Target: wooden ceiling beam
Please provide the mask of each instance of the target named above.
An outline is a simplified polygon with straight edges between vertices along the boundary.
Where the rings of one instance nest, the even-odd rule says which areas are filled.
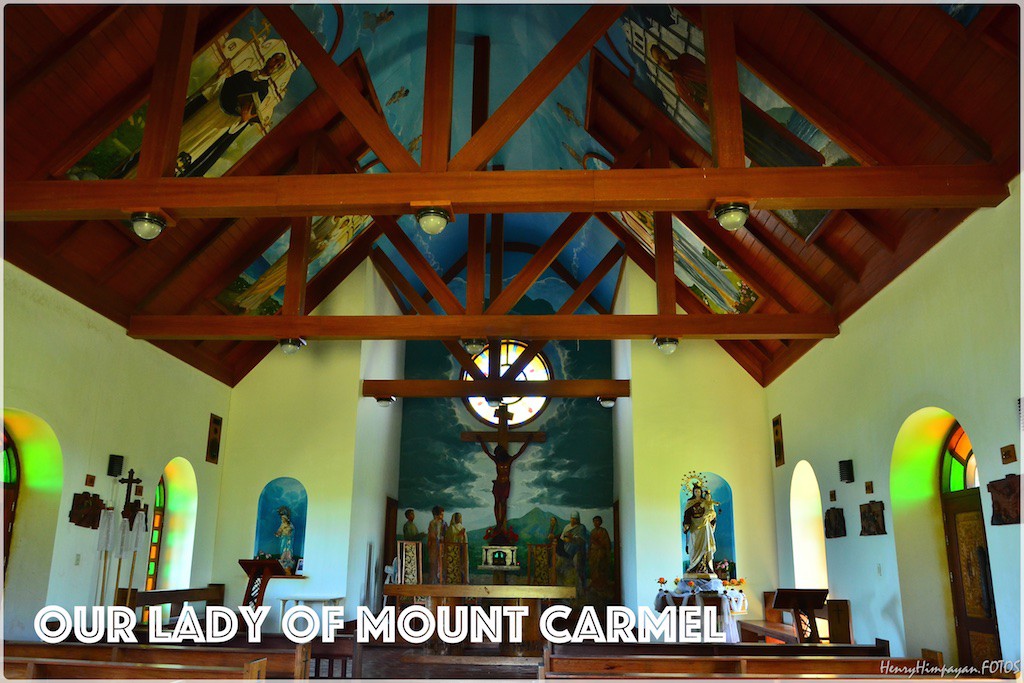
[[[861,210],[852,209],[845,211],[862,229],[884,249],[891,254],[898,248],[900,239],[899,236],[886,229],[876,221]]]
[[[513,279],[490,304],[486,311],[486,315],[503,315],[508,313],[557,257],[590,217],[590,214],[574,213],[568,216]]]
[[[780,315],[612,315],[595,316],[511,315],[360,316],[229,316],[225,315],[131,316],[127,334],[134,338],[166,340],[185,339],[274,340],[291,337],[343,340],[381,339],[416,340],[474,338],[626,339],[644,339],[663,336],[691,339],[815,339],[836,337],[840,330],[831,316],[802,314]]]
[[[556,315],[572,315],[583,303],[611,270],[623,257],[625,250],[621,244],[616,243],[585,279],[574,290],[570,296],[557,311]],[[530,341],[527,347],[501,376],[506,379],[515,379],[551,340],[541,340],[535,339]]]
[[[304,313],[306,294],[310,243],[312,235],[312,216],[304,216],[292,218],[289,238],[289,246],[286,258],[286,269],[284,297],[281,314],[286,315],[300,315]],[[296,172],[310,174],[315,172],[318,157],[316,136],[311,136],[304,141],[299,150],[299,158],[296,168]]]
[[[425,287],[438,302],[443,310],[449,315],[464,314],[465,310],[461,303],[412,241],[393,218],[389,216],[375,216],[374,220],[382,226],[385,235],[420,280]]]
[[[485,299],[486,263],[486,216],[482,214],[471,214],[468,219],[468,231],[466,265],[466,312],[470,314],[483,314]]]
[[[608,213],[599,213],[595,216],[615,236],[621,241],[625,248],[628,258],[644,271],[653,281],[655,276],[654,256],[631,230]],[[752,354],[762,355],[747,341],[740,340],[734,341],[719,340],[718,344],[757,381],[763,384],[763,358],[753,358]],[[706,317],[712,315],[705,304],[675,277],[676,303],[691,317]]]
[[[200,5],[164,5],[156,59],[136,177],[141,178],[173,177],[181,135],[182,121],[193,58]],[[140,205],[139,209],[158,208]]]
[[[705,211],[717,197],[728,196],[751,197],[757,209],[870,208],[973,208],[998,205],[1009,193],[998,166],[954,166],[703,169],[674,169],[582,171],[537,171],[359,174],[303,176],[138,179],[80,182],[6,181],[4,214],[7,221],[35,221],[125,218],[127,206],[160,206],[180,219],[244,216],[282,216],[352,214],[398,215],[409,212],[409,203],[425,196],[450,198],[456,211],[462,213],[651,210]]]
[[[443,171],[447,169],[450,153],[456,24],[456,4],[444,5],[432,5],[428,8],[422,128],[421,166],[428,171]]]
[[[5,88],[5,106],[9,112],[21,107],[20,97],[27,86],[40,81],[63,66],[85,46],[90,43],[124,12],[128,5],[106,5],[98,7],[96,12],[70,35],[58,41],[48,50],[39,55],[23,72],[22,76],[16,81]]]
[[[653,215],[653,231],[657,312],[662,315],[673,315],[676,311],[674,284],[676,279],[675,270],[675,246],[672,213],[664,211],[656,211]],[[669,167],[667,146],[655,144],[651,147],[652,165],[657,168],[665,168]]]
[[[396,286],[389,277],[388,278],[377,263],[373,263],[375,270],[397,306],[402,315],[410,315],[416,313],[413,309],[403,298]]]
[[[409,301],[412,311],[421,316],[434,316],[434,311],[426,301],[421,297],[412,284],[400,271],[381,249],[375,248],[370,251],[370,258],[386,283],[390,285],[389,289],[399,292]],[[472,357],[462,346],[460,342],[452,340],[442,340],[443,344],[449,351],[464,370],[475,379],[485,379],[485,375],[477,366]],[[401,300],[396,297],[396,301],[401,307]]]
[[[499,315],[508,313],[536,281],[551,265],[562,251],[590,218],[591,213],[570,213],[507,287],[496,297],[492,297],[486,313],[490,315]],[[650,147],[651,138],[648,131],[643,131],[623,151],[613,164],[613,169],[628,169],[639,163]]]
[[[389,128],[384,116],[373,107],[360,92],[358,87],[331,58],[310,31],[287,5],[260,5],[261,10],[288,45],[309,71],[313,78],[352,124],[381,161],[393,173],[419,171],[419,166],[405,147]],[[418,199],[427,198],[422,195]]]
[[[308,283],[304,313],[309,314],[333,292],[368,256],[375,242],[383,233],[380,225],[373,221],[347,243],[342,251],[329,263]]]
[[[802,115],[850,154],[860,163],[866,165],[895,165],[895,160],[858,129],[842,119],[830,106],[811,93],[756,46],[751,34],[745,31],[742,21],[735,23],[735,48],[737,56],[744,66]],[[690,21],[699,26],[703,25],[702,14],[698,6],[683,5],[678,7]]]
[[[476,134],[486,121],[489,115],[490,53],[490,37],[485,35],[478,35],[474,37],[473,50],[473,62],[471,116],[471,136]]]
[[[590,8],[508,97],[451,160],[448,167],[453,170],[472,171],[482,169],[585,55],[625,9],[625,5],[598,5]]]
[[[745,166],[743,131],[736,56],[733,10],[728,4],[702,7],[705,60],[709,93],[709,127],[711,132],[713,161],[717,167],[741,168]]]
[[[604,380],[594,379],[519,381],[505,379],[493,380],[486,379],[469,382],[460,380],[375,380],[367,379],[362,381],[362,396],[367,397],[383,397],[390,396],[406,398],[468,398],[476,396],[542,396],[554,398],[617,398],[630,396],[630,380]]]
[[[773,232],[752,214],[748,218],[743,228],[776,259],[820,300],[830,308],[834,305],[836,294],[820,281],[818,276],[805,260],[792,250]]]
[[[982,160],[988,162],[993,158],[989,144],[978,134],[922,88],[900,72],[880,54],[861,40],[851,34],[825,10],[816,6],[799,6],[805,13],[815,19],[825,32],[879,75],[904,97],[930,118],[934,120],[948,132],[962,145]]]

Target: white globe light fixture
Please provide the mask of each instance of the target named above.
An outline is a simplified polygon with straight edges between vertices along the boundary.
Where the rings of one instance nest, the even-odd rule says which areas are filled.
[[[723,228],[729,231],[733,231],[737,230],[744,225],[749,215],[750,209],[749,205],[738,202],[731,202],[718,205],[714,207],[714,215],[716,219]]]
[[[467,352],[473,355],[480,354],[486,346],[486,342],[484,339],[474,338],[470,338],[461,340],[463,346]]]
[[[616,402],[616,399],[612,397],[597,397],[597,400],[601,406],[601,407],[611,409],[609,408],[613,408]]]
[[[435,207],[427,207],[416,212],[416,219],[421,229],[428,235],[435,235],[441,233],[451,220],[451,217],[448,211],[444,209]]]
[[[148,241],[154,239],[161,234],[162,230],[166,227],[166,222],[165,218],[156,213],[148,212],[136,212],[131,214],[131,226],[136,235],[143,239]]]
[[[306,345],[306,341],[302,337],[298,338],[288,338],[279,340],[279,345],[282,351],[286,355],[295,355],[301,347]]]
[[[675,352],[679,342],[678,338],[666,337],[657,337],[654,341],[655,344],[661,352],[667,356]]]

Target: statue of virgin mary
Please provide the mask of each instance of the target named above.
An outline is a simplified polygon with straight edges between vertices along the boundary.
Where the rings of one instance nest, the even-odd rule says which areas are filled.
[[[713,561],[716,548],[714,529],[717,515],[709,492],[705,493],[700,485],[695,485],[685,507],[683,519],[683,530],[686,534],[687,543],[686,548],[689,559],[686,576],[700,575],[704,577],[713,576]]]

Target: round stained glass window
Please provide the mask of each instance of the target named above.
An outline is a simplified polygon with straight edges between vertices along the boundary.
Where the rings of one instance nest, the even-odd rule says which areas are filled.
[[[550,398],[541,396],[512,397],[491,397],[492,404],[497,398],[507,407],[510,414],[509,426],[512,427],[524,424],[536,418],[548,404]],[[543,381],[552,379],[549,363],[542,353],[537,353],[514,379],[518,381]],[[488,397],[477,396],[466,399],[467,406],[474,416],[489,425],[497,425],[499,420],[495,417],[496,407],[488,404]],[[501,342],[499,367],[503,375],[527,348],[525,343],[513,340],[505,340]],[[473,361],[484,375],[488,374],[491,349],[489,345],[473,357]],[[463,370],[461,378],[466,381],[474,381],[472,376]]]

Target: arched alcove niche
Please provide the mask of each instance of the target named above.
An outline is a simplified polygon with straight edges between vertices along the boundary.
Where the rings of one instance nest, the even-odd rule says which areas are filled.
[[[279,559],[287,571],[295,572],[304,556],[304,546],[307,512],[307,494],[302,482],[290,477],[280,477],[268,483],[261,492],[257,508],[257,518],[254,557],[269,557]]]

